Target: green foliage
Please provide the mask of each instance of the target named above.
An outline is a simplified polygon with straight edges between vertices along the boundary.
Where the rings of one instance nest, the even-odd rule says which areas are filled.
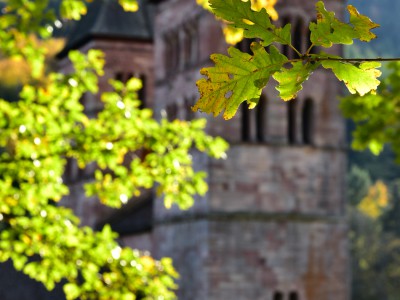
[[[60,9],[60,14],[62,18],[77,20],[79,20],[80,19],[82,15],[86,14],[87,10],[85,1],[81,0],[64,0],[61,2]]]
[[[352,44],[354,39],[357,39],[368,42],[377,36],[370,31],[380,25],[373,22],[367,17],[360,14],[354,6],[350,5],[347,6],[350,16],[350,23],[345,23],[336,18],[334,13],[326,10],[323,2],[319,1],[316,5],[317,15],[317,23],[311,22],[310,26],[311,36],[310,38],[313,45],[328,48],[333,46],[333,44]]]
[[[244,2],[240,0],[210,0],[211,9],[216,16],[225,20],[230,26],[244,30],[244,36],[248,38],[256,38],[259,42],[254,42],[252,48],[253,54],[245,54],[231,48],[227,51],[231,57],[223,55],[211,55],[216,66],[209,68],[205,68],[200,72],[207,77],[200,79],[197,84],[200,92],[200,99],[193,109],[202,111],[216,115],[225,109],[224,118],[228,119],[234,116],[241,102],[247,101],[249,108],[253,108],[258,102],[261,91],[271,76],[279,82],[277,88],[283,100],[290,100],[295,98],[297,94],[302,88],[302,83],[319,67],[332,70],[338,79],[344,82],[351,93],[357,92],[362,95],[375,91],[379,83],[377,79],[381,74],[377,69],[381,64],[374,62],[360,63],[356,60],[347,60],[338,56],[329,55],[322,51],[317,54],[310,54],[315,45],[329,48],[336,44],[351,44],[355,38],[362,41],[369,41],[376,36],[370,31],[378,26],[367,17],[359,13],[353,6],[349,5],[348,9],[350,16],[349,22],[345,23],[336,18],[334,13],[326,10],[322,0],[316,4],[317,16],[317,23],[311,22],[309,27],[311,32],[309,49],[304,53],[294,47],[291,42],[291,35],[290,24],[286,25],[281,29],[271,23],[269,16],[265,9],[258,11],[252,10],[250,2]],[[286,45],[294,51],[298,57],[293,59],[289,59],[279,52],[270,43]],[[268,50],[262,49],[269,46]]]
[[[46,52],[44,48],[37,46],[37,38],[46,39],[51,38],[53,31],[53,24],[58,21],[57,16],[67,19],[79,20],[87,11],[87,3],[94,0],[63,0],[59,1],[59,12],[55,12],[53,6],[54,0],[9,0],[5,1],[0,1],[6,3],[2,10],[3,14],[0,15],[0,52],[3,56],[10,57],[10,56],[22,58],[27,61],[31,68],[32,76],[38,79],[43,75]],[[136,11],[138,8],[137,0],[118,0],[121,6],[128,11]]]
[[[100,51],[92,50],[85,54],[73,51],[69,55],[74,71],[68,74],[54,73],[44,74],[44,51],[35,40],[38,35],[47,39],[51,35],[44,32],[46,22],[54,20],[56,14],[48,8],[48,1],[24,1],[25,5],[13,0],[7,2],[6,13],[0,17],[0,51],[4,57],[16,58],[29,61],[34,80],[23,86],[18,101],[0,100],[0,262],[12,260],[14,267],[42,283],[50,290],[62,281],[64,291],[68,299],[174,299],[176,286],[174,280],[177,276],[170,259],[153,260],[148,254],[127,248],[121,248],[115,240],[117,236],[106,226],[99,232],[79,225],[79,220],[70,209],[60,206],[57,202],[70,191],[62,179],[67,159],[76,159],[81,169],[94,162],[98,165],[94,181],[84,185],[87,195],[96,196],[105,204],[112,207],[120,207],[144,189],[157,186],[158,195],[163,195],[166,206],[175,204],[182,208],[188,208],[193,202],[194,195],[206,193],[207,189],[204,172],[194,172],[190,150],[196,149],[216,158],[224,157],[227,143],[219,138],[212,138],[204,133],[206,122],[202,119],[191,122],[162,120],[158,122],[153,119],[151,109],[139,109],[138,90],[142,87],[139,79],[132,79],[126,83],[111,81],[112,91],[103,94],[101,98],[104,108],[96,118],[89,119],[84,113],[80,100],[84,93],[98,93],[98,77],[103,74],[104,56]],[[64,17],[77,19],[87,10],[83,1],[64,0],[61,4],[61,12]],[[134,5],[136,1],[121,1],[127,5]]]
[[[399,269],[400,239],[398,223],[399,204],[398,183],[392,185],[390,204],[383,214],[376,218],[364,214],[358,202],[352,199],[348,208],[349,215],[350,233],[349,237],[352,260],[352,299],[364,299],[369,300],[380,299],[397,300],[400,291],[398,284],[400,277]],[[348,198],[357,195],[363,198],[362,194],[356,192],[356,188],[359,187],[361,192],[374,186],[367,187],[367,183],[370,181],[366,171],[360,168],[352,168],[350,174],[348,184]]]
[[[297,94],[302,88],[302,84],[306,81],[311,74],[320,64],[309,61],[305,63],[299,61],[292,63],[292,69],[282,68],[279,72],[275,73],[273,77],[279,84],[276,88],[280,92],[280,97],[284,100],[290,100],[293,98],[293,94]]]
[[[137,0],[118,0],[120,4],[124,9],[126,11],[130,11],[134,12],[138,10],[139,8],[139,6]]]
[[[356,65],[346,62],[327,60],[322,61],[322,66],[327,69],[331,69],[339,80],[344,82],[349,91],[353,94],[357,93],[362,96],[370,92],[374,94],[380,82],[377,78],[381,75],[380,71],[376,69],[382,65],[378,62],[364,62],[358,65]],[[329,57],[333,58],[332,56]]]
[[[352,299],[362,299],[369,300],[382,299],[393,300],[397,299],[400,292],[398,282],[400,280],[398,267],[400,263],[399,259],[400,249],[400,236],[384,230],[383,228],[382,219],[375,220],[367,217],[354,208],[349,208],[350,220],[350,239],[352,262]]]
[[[372,181],[368,171],[359,167],[355,165],[352,165],[346,179],[347,183],[347,198],[348,202],[354,206],[357,206],[360,202],[367,194],[370,186],[372,186]]]
[[[340,106],[345,116],[352,119],[356,123],[356,128],[353,134],[353,140],[352,145],[354,149],[361,150],[368,148],[375,154],[380,153],[383,149],[385,143],[390,143],[398,161],[400,157],[400,141],[398,137],[400,133],[399,128],[399,113],[400,101],[399,97],[400,89],[399,81],[400,77],[400,63],[390,63],[388,67],[390,74],[387,78],[385,78],[380,86],[376,95],[370,94],[363,97],[353,95],[343,98]]]
[[[282,28],[278,28],[272,24],[269,16],[265,8],[263,8],[259,11],[252,10],[250,1],[245,2],[233,0],[212,0],[208,2],[211,4],[212,12],[218,17],[228,22],[229,25],[236,28],[240,28],[244,30],[244,37],[249,38],[261,38],[263,46],[268,46],[275,42],[287,45],[291,43],[291,38],[290,31],[291,25],[289,24]]]
[[[200,79],[197,83],[201,97],[199,101],[194,107],[194,109],[200,109],[208,113],[213,112],[215,116],[225,109],[224,118],[227,119],[232,118],[243,101],[247,100],[250,107],[254,107],[258,102],[263,88],[268,81],[271,74],[279,70],[286,61],[285,56],[281,54],[274,46],[270,46],[270,54],[262,47],[260,43],[255,43],[251,46],[254,56],[242,52],[232,46],[228,51],[231,57],[218,54],[212,56],[211,59],[216,63],[215,67],[202,69],[201,73],[207,76],[207,79]]]

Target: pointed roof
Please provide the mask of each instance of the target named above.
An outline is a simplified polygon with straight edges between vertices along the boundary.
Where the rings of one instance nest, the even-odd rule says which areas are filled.
[[[77,49],[93,38],[131,39],[132,40],[144,40],[151,41],[153,37],[153,19],[154,5],[145,0],[139,0],[139,10],[136,12],[125,12],[116,0],[96,0],[91,3],[88,8],[88,13],[79,21],[73,24],[70,32],[67,37],[67,42],[65,48],[59,53],[58,57],[62,57],[66,55],[69,50]]]

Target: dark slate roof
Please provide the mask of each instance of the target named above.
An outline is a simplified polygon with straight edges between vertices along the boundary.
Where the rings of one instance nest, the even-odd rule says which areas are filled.
[[[88,13],[79,21],[73,24],[70,32],[67,37],[67,42],[65,48],[59,53],[58,57],[64,57],[70,50],[79,48],[91,39],[96,38],[128,39],[135,40],[152,40],[153,36],[153,15],[155,6],[146,0],[139,0],[139,10],[136,12],[125,12],[119,4],[117,0],[96,0],[91,3],[88,8]]]

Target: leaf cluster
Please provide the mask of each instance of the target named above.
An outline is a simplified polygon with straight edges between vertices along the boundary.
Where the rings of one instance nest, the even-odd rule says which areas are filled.
[[[309,24],[310,36],[310,46],[304,54],[293,46],[291,32],[291,24],[287,24],[283,27],[278,27],[273,24],[267,11],[263,9],[256,11],[251,8],[251,3],[238,0],[209,0],[212,12],[218,17],[224,20],[231,26],[242,29],[244,33],[244,37],[258,40],[251,45],[251,53],[243,53],[239,50],[232,47],[228,49],[229,56],[218,54],[213,54],[210,59],[215,63],[214,67],[205,68],[200,71],[205,77],[199,80],[197,84],[200,94],[200,98],[193,109],[202,111],[216,115],[224,111],[224,118],[228,119],[234,116],[240,104],[245,100],[251,109],[258,103],[262,90],[272,77],[279,83],[276,88],[284,101],[294,99],[302,88],[303,84],[316,69],[320,67],[331,70],[339,80],[344,82],[350,92],[362,95],[370,92],[374,92],[379,84],[378,78],[381,73],[377,69],[381,65],[377,62],[361,62],[332,55],[319,49],[324,48],[329,48],[336,44],[351,44],[355,38],[362,41],[369,41],[376,36],[370,31],[378,26],[367,17],[360,14],[354,6],[348,5],[349,22],[343,22],[336,18],[334,12],[327,11],[322,1],[316,3],[317,21]],[[273,45],[287,45],[296,54],[297,58],[288,58]]]
[[[44,40],[49,39],[52,35],[54,30],[61,27],[64,20],[79,20],[87,11],[87,4],[93,0],[63,0],[59,1],[49,0],[9,0],[5,1],[0,1],[0,5],[4,2],[2,6],[2,14],[0,14],[0,52],[2,57],[17,57],[24,60],[30,67],[31,75],[37,79],[41,78],[44,74],[45,59],[47,50],[43,47],[38,46],[38,40]],[[139,8],[137,0],[117,0],[126,11],[135,11]]]
[[[397,284],[399,277],[399,254],[400,238],[398,228],[399,199],[398,188],[398,182],[393,182],[389,186],[379,180],[372,184],[371,180],[367,171],[357,167],[353,167],[350,172],[348,180],[347,198],[352,202],[348,205],[350,232],[349,236],[352,261],[352,297],[355,299],[375,299],[381,297],[388,299],[396,299],[399,292],[399,288]],[[357,196],[353,199],[349,196]]]
[[[346,117],[350,118],[355,122],[356,126],[353,136],[352,147],[357,150],[363,150],[367,148],[374,154],[378,154],[383,150],[385,143],[390,143],[395,154],[398,162],[400,157],[400,142],[398,138],[400,133],[399,129],[400,107],[400,87],[399,83],[400,75],[400,64],[397,62],[388,63],[389,76],[383,79],[377,94],[371,94],[360,97],[356,95],[352,95],[342,98],[340,106],[343,113]]]

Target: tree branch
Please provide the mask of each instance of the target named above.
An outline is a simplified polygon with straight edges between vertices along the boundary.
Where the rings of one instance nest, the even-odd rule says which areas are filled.
[[[311,61],[333,61],[352,62],[368,62],[372,61],[381,62],[400,61],[400,57],[390,58],[383,58],[379,57],[373,58],[344,58],[324,57],[314,57],[316,58],[310,57],[305,56],[300,59],[296,59],[290,60],[288,61],[302,61],[306,60]]]

